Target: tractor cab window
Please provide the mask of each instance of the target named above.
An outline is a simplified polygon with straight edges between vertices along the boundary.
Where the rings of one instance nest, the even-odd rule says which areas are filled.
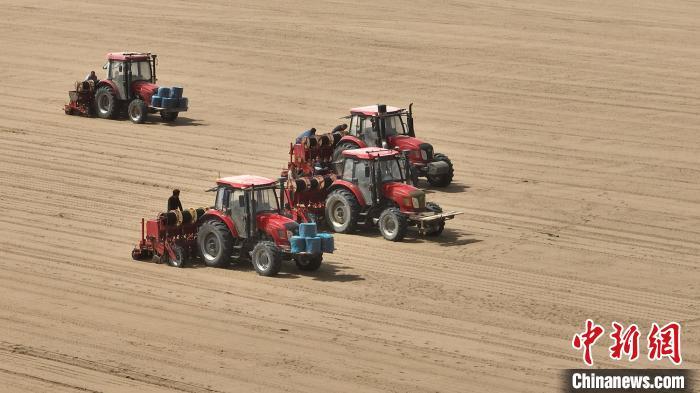
[[[230,190],[229,199],[229,213],[233,222],[237,232],[241,237],[245,237],[246,229],[246,223],[247,211],[245,202],[244,191],[239,189]]]
[[[131,62],[131,80],[146,80],[151,81],[151,72],[150,63],[147,61],[141,61],[137,62]]]
[[[227,205],[230,192],[230,189],[222,186],[218,188],[215,203],[215,209],[220,210],[220,211],[227,207],[231,205]]]
[[[121,62],[112,62],[109,66],[109,79],[113,80],[115,79],[119,80],[119,79],[123,78],[124,72],[124,64]]]
[[[353,172],[352,174],[353,169],[353,165],[354,163],[352,159],[345,159],[343,173],[342,172],[342,177],[343,179],[351,181],[353,178]]]
[[[384,182],[402,182],[404,178],[403,176],[402,169],[397,159],[388,159],[379,161],[378,161],[376,166],[377,170],[377,178]]]
[[[354,170],[354,180],[356,180],[357,185],[365,200],[369,205],[372,201],[371,190],[372,183],[371,180],[371,176],[368,176],[369,170],[369,161],[364,160],[355,161]]]
[[[350,120],[350,125],[348,131],[350,135],[357,136],[361,134],[360,121],[360,117],[356,115],[353,115]]]
[[[377,135],[375,127],[375,119],[370,117],[361,118],[360,125],[360,134],[357,135],[369,146],[376,146],[377,139]]]
[[[260,212],[279,211],[279,206],[277,196],[275,188],[268,188],[264,189],[256,189],[254,192],[255,208],[256,212]]]
[[[390,136],[401,135],[405,134],[405,128],[402,117],[399,115],[388,117],[384,119],[385,123],[385,132],[386,136]]]

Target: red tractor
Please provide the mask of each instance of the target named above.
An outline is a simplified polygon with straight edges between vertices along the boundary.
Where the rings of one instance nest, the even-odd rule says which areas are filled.
[[[323,252],[333,252],[333,243],[331,234],[315,233],[315,225],[302,227],[307,233],[300,233],[300,224],[280,214],[280,199],[284,195],[278,195],[279,187],[275,181],[262,177],[245,175],[222,178],[217,181],[217,186],[209,191],[216,191],[214,207],[207,209],[193,209],[161,213],[156,220],[149,220],[142,224],[142,240],[132,252],[133,259],[140,260],[155,257],[174,266],[182,267],[187,259],[198,254],[206,266],[223,267],[229,264],[232,257],[250,259],[258,274],[271,277],[280,271],[283,260],[294,260],[299,269],[309,271],[319,269],[323,259]]]
[[[167,88],[156,86],[156,55],[149,53],[137,53],[120,52],[107,54],[107,62],[103,67],[106,71],[106,79],[97,81],[93,86],[81,86],[81,90],[89,90],[94,93],[94,97],[80,97],[78,89],[70,94],[71,101],[64,107],[66,114],[80,114],[89,116],[93,114],[106,119],[113,119],[119,117],[125,110],[129,119],[136,123],[144,123],[149,113],[160,113],[162,120],[172,122],[177,118],[179,113],[188,110],[188,99],[182,96],[182,88],[178,87]]]
[[[442,233],[446,221],[462,212],[444,212],[436,203],[426,202],[424,192],[406,183],[406,156],[396,150],[371,147],[343,151],[341,159],[333,159],[333,148],[329,148],[339,136],[335,135],[322,135],[306,138],[291,147],[289,167],[283,174],[286,178],[286,197],[289,203],[286,207],[293,219],[302,222],[317,221],[323,217],[333,231],[343,233],[351,232],[360,225],[377,226],[385,239],[398,242],[403,239],[409,226],[416,226],[421,234],[436,236]]]
[[[408,159],[410,163],[409,179],[416,186],[419,177],[426,177],[431,186],[446,187],[452,182],[454,172],[452,163],[445,154],[434,153],[432,145],[425,143],[415,136],[411,103],[408,110],[402,108],[387,106],[381,104],[354,108],[350,109],[348,135],[344,136],[335,148],[334,161],[339,168],[343,161],[342,151],[347,150],[368,147],[383,147],[408,152]]]

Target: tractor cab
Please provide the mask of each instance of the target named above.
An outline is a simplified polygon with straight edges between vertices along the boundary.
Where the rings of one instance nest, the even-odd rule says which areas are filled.
[[[231,218],[236,232],[240,238],[246,238],[255,237],[258,230],[258,222],[261,218],[273,214],[277,215],[280,211],[280,206],[278,194],[278,187],[276,181],[263,177],[246,175],[222,178],[217,181],[218,185],[214,208]],[[286,232],[282,238],[287,238]]]
[[[387,147],[387,138],[402,135],[414,137],[411,113],[401,108],[383,105],[375,105],[371,106],[352,108],[351,111],[349,127],[349,134],[363,141],[366,146]]]
[[[408,189],[412,192],[422,194],[422,200],[425,200],[424,193],[405,183],[407,178],[405,168],[405,159],[398,151],[374,147],[344,151],[343,171],[340,175],[341,179],[354,185],[361,195],[365,205],[369,206],[381,204],[385,197],[392,199],[390,195],[385,195],[388,190]],[[403,210],[408,209],[413,206],[399,203]]]
[[[134,53],[120,52],[120,53],[107,53],[107,62],[103,67],[106,71],[106,80],[111,81],[116,91],[117,98],[121,100],[126,100],[130,99],[132,95],[137,94],[134,90],[139,89],[139,85],[147,84],[148,87],[154,88],[156,81],[156,59],[157,55],[149,53]]]

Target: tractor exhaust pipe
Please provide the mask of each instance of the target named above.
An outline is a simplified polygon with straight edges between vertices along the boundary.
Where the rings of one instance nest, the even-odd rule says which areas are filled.
[[[156,61],[157,55],[155,54],[153,54],[151,55],[152,59],[152,79],[153,79],[152,83],[157,83],[156,70]]]
[[[414,137],[415,137],[414,124],[413,125],[412,107],[413,103],[410,103],[409,106],[407,118],[407,122],[408,132],[409,136]]]
[[[379,120],[379,139],[381,142],[381,146],[386,149],[385,134],[386,130],[385,125],[385,120],[384,116],[386,113],[386,105],[384,104],[378,104],[377,107],[378,116]]]
[[[279,197],[280,203],[279,202],[280,211],[283,212],[285,211],[285,204],[284,206],[285,198],[285,190],[286,192],[285,186],[287,179],[286,177],[281,177],[278,179],[279,185],[279,189],[280,193]]]

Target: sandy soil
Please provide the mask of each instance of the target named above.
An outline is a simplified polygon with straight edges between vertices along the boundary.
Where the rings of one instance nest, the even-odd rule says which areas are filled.
[[[91,2],[77,7],[70,1],[0,1],[0,145],[0,385],[3,391],[102,392],[469,392],[557,392],[560,369],[582,366],[581,356],[569,343],[588,317],[609,327],[611,320],[640,324],[645,335],[651,322],[682,322],[684,367],[700,366],[700,144],[699,123],[700,5],[691,2],[415,1],[403,6],[391,1],[329,2],[307,1],[231,2]],[[374,234],[336,237],[338,250],[316,274],[303,274],[289,264],[278,278],[259,278],[248,264],[231,269],[179,268],[131,261],[130,252],[139,235],[139,221],[162,210],[172,187],[182,188],[185,206],[209,205],[213,195],[204,192],[218,175],[251,173],[275,177],[285,164],[288,142],[305,128],[331,129],[351,106],[381,102],[403,106],[413,101],[419,135],[452,158],[456,166],[456,182],[446,190],[430,190],[429,198],[449,209],[464,211],[436,241],[413,238],[395,245]],[[192,109],[172,127],[154,120],[144,125],[67,116],[61,111],[73,82],[102,65],[105,52],[128,49],[158,52],[160,84],[184,86]],[[597,367],[629,366],[607,358],[608,338],[593,350]],[[667,360],[651,366],[670,367]]]

